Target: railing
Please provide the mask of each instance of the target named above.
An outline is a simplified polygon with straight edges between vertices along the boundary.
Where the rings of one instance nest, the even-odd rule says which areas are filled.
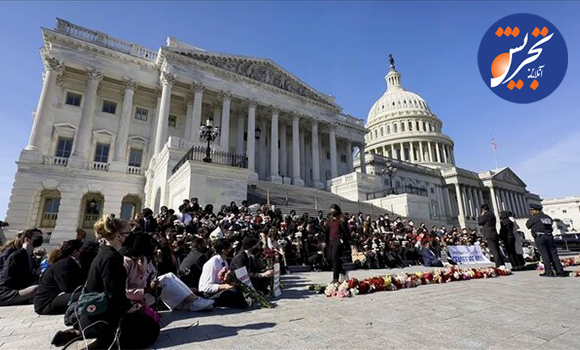
[[[94,170],[101,171],[109,171],[109,163],[99,162],[91,162],[90,164],[90,168]]]
[[[157,52],[153,50],[145,48],[136,44],[115,38],[101,32],[96,31],[74,24],[62,19],[57,19],[57,25],[56,30],[67,35],[91,42],[122,52],[149,60],[155,61],[157,57]]]
[[[41,223],[41,227],[45,228],[54,227],[56,226],[57,216],[58,218],[58,213],[44,213],[42,217]]]
[[[43,156],[43,164],[47,165],[66,166],[67,166],[68,162],[68,158],[64,157],[50,156]]]
[[[93,229],[94,224],[99,218],[99,215],[97,214],[85,214],[83,222],[83,228]]]
[[[393,195],[402,194],[412,194],[421,196],[428,197],[427,189],[411,186],[405,186],[407,187],[387,188],[382,190],[371,192],[366,194],[366,198],[367,200],[386,197],[389,194],[395,194]]]
[[[211,163],[216,164],[224,165],[241,168],[248,168],[248,161],[246,156],[224,151],[214,150],[210,150]],[[206,155],[206,147],[200,146],[193,146],[176,165],[172,170],[172,174],[177,172],[182,165],[189,161],[193,161],[202,162]]]
[[[143,175],[143,169],[140,167],[132,166],[128,166],[126,172],[128,173],[126,174],[139,175]]]

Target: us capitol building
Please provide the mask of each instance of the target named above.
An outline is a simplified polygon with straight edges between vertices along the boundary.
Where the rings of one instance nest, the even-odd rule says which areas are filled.
[[[44,46],[40,49],[45,69],[42,87],[28,144],[20,155],[6,220],[12,230],[35,226],[51,233],[55,241],[73,238],[78,227],[90,231],[94,222],[105,212],[130,219],[145,206],[157,211],[163,204],[176,209],[184,198],[198,197],[201,203],[223,204],[248,198],[248,185],[261,186],[268,184],[293,188],[300,192],[326,190],[329,196],[371,204],[399,215],[435,224],[474,226],[480,203],[490,203],[495,213],[508,208],[524,218],[528,202],[540,202],[539,196],[527,192],[525,183],[508,168],[478,173],[455,167],[453,139],[442,133],[442,123],[420,96],[404,89],[393,59],[387,76],[387,90],[370,110],[366,123],[343,112],[333,97],[319,92],[270,60],[206,51],[170,37],[164,46],[155,51],[57,18],[56,29],[42,28]],[[200,138],[200,128],[207,125],[219,126],[218,138],[211,144],[211,162],[205,162],[207,141]]]

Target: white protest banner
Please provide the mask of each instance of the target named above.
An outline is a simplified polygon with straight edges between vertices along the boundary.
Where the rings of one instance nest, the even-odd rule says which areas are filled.
[[[479,245],[475,245],[471,246],[448,246],[449,253],[453,261],[457,264],[468,264],[489,263],[490,261],[483,254]]]
[[[278,263],[274,264],[274,273],[273,282],[274,296],[277,297],[281,295],[280,282],[280,265],[281,264]]]

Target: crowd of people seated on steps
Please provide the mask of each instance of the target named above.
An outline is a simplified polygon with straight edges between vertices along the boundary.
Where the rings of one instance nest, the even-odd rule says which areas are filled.
[[[238,206],[234,201],[215,210],[211,203],[202,207],[196,198],[183,201],[177,212],[164,206],[156,215],[147,207],[130,222],[107,215],[95,224],[95,240],[87,240],[84,231],[77,232],[77,239],[65,241],[48,255],[42,250],[43,234],[38,228],[23,231],[0,247],[0,305],[34,304],[34,310],[41,315],[65,314],[65,323],[73,328],[57,333],[52,341],[54,345],[61,346],[75,339],[94,338],[91,348],[108,348],[115,340],[129,348],[143,348],[152,345],[159,333],[159,309],[198,311],[210,309],[214,306],[244,308],[248,306],[240,287],[224,280],[221,275],[223,268],[233,270],[246,266],[252,286],[263,295],[270,295],[274,272],[263,258],[263,251],[275,252],[283,274],[289,265],[308,265],[319,270],[334,268],[337,280],[337,267],[343,270],[343,262],[350,262],[349,267],[371,268],[404,267],[412,264],[434,266],[452,263],[446,248],[452,245],[480,245],[485,255],[491,256],[484,242],[474,229],[431,227],[384,215],[373,218],[369,215],[344,213],[334,204],[326,217],[321,210],[316,217],[293,212],[283,215],[279,208],[243,202]],[[84,294],[105,292],[109,301],[107,312],[97,316],[71,314],[71,306]],[[145,331],[148,336],[131,336]]]

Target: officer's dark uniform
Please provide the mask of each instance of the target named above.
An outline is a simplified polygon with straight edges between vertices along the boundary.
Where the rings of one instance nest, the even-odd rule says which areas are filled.
[[[552,233],[553,231],[552,224],[553,222],[551,217],[541,212],[532,216],[526,223],[526,227],[530,229],[535,240],[535,244],[541,255],[545,271],[544,275],[553,275],[553,269],[555,269],[557,274],[561,276],[565,275],[564,269],[559,258]],[[536,204],[530,204],[530,209],[541,211],[542,207]]]

